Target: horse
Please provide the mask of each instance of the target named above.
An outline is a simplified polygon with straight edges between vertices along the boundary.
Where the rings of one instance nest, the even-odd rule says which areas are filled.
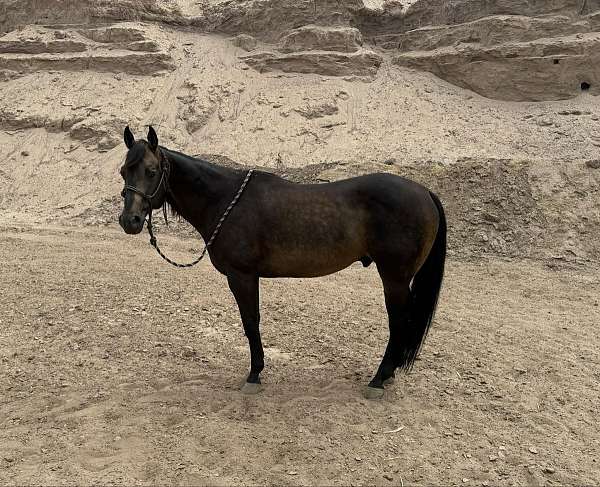
[[[208,252],[213,266],[227,278],[229,288],[236,300],[250,351],[250,371],[241,389],[245,393],[257,393],[261,388],[260,375],[264,367],[264,354],[260,335],[259,278],[303,278],[323,276],[337,272],[358,261],[367,266],[374,262],[382,282],[389,327],[389,338],[381,363],[366,389],[367,398],[382,398],[385,385],[393,381],[396,370],[411,371],[434,316],[443,279],[446,254],[447,225],[444,209],[438,197],[420,184],[396,175],[382,173],[364,175],[329,183],[299,184],[262,170],[250,172],[224,167],[160,146],[155,130],[150,125],[146,140],[136,140],[128,125],[124,131],[124,141],[128,151],[120,172],[125,184],[123,210],[119,217],[120,225],[127,234],[140,234],[147,216],[151,222],[152,210],[169,206],[173,212],[189,222],[208,244]]]

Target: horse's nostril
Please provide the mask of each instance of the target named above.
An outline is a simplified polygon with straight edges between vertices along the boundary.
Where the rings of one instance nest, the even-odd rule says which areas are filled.
[[[131,217],[130,222],[135,225],[139,225],[141,222],[141,217],[137,215]]]

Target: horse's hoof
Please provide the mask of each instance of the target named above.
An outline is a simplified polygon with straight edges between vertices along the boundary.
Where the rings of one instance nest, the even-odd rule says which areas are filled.
[[[395,376],[391,376],[391,377],[383,381],[383,384],[386,385],[390,385],[395,383]]]
[[[249,395],[254,395],[259,393],[262,389],[262,384],[258,383],[253,383],[245,382],[241,388],[241,392],[244,394]]]
[[[365,397],[370,400],[379,399],[383,397],[384,393],[384,389],[382,388],[367,386],[365,393]]]

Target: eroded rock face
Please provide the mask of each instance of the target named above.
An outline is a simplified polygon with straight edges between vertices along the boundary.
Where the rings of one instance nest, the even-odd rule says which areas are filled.
[[[363,43],[362,36],[359,30],[355,28],[343,27],[325,27],[312,25],[308,25],[291,31],[280,40],[279,47],[279,51],[287,53],[297,51],[320,50],[344,52],[354,52],[360,49]]]
[[[167,23],[182,24],[188,21],[182,17],[177,1],[173,0],[121,0],[117,2],[110,0],[3,0],[0,4],[0,33],[9,31],[19,26],[39,23],[44,25],[61,24],[87,24],[111,21],[154,21]]]
[[[404,53],[394,57],[393,62],[398,65],[429,71],[446,80],[461,87],[470,89],[484,96],[502,100],[525,101],[536,101],[566,99],[581,93],[582,87],[593,94],[600,93],[600,37],[595,34],[578,34],[571,36],[538,40],[525,43],[509,43],[486,48],[466,44],[448,48]]]
[[[160,52],[160,47],[156,41],[147,38],[142,30],[129,26],[109,27],[98,29],[58,30],[41,27],[29,27],[11,32],[0,38],[0,69],[7,73],[17,73],[7,77],[11,78],[41,70],[57,70],[72,71],[83,70],[148,75],[173,69],[170,55],[165,52]]]
[[[249,65],[260,72],[267,72],[277,70],[285,72],[310,73],[332,76],[374,76],[381,64],[383,59],[380,55],[372,51],[363,50],[353,53],[345,53],[330,51],[307,51],[284,54],[269,52],[263,52],[240,57]]]
[[[111,26],[98,28],[84,29],[80,29],[78,32],[85,37],[99,43],[126,44],[133,42],[146,40],[143,30],[133,27],[129,27],[121,25],[117,25],[115,26]]]
[[[451,3],[440,0],[420,0],[407,9],[399,9],[386,1],[377,9],[361,9],[355,12],[355,20],[369,40],[379,47],[393,53],[393,64],[430,72],[455,85],[472,90],[483,96],[500,100],[523,101],[559,100],[577,96],[583,89],[593,94],[597,93],[600,74],[597,51],[600,28],[600,0],[579,1],[571,0],[526,1],[522,0],[498,0],[486,2],[471,0],[458,0]]]
[[[299,27],[314,24],[329,26],[348,26],[352,18],[351,10],[357,9],[363,6],[363,0],[320,0],[316,2],[312,0],[236,0],[234,1],[208,2],[203,6],[202,13],[190,22],[203,30],[233,34],[244,33],[252,35],[265,42],[277,42],[286,32]]]
[[[401,8],[396,1],[385,1],[377,8],[370,7],[366,1],[362,7],[353,10],[355,25],[367,36],[388,33],[399,33],[429,26],[456,25],[473,21],[491,16],[516,15],[530,17],[541,17],[551,15],[563,15],[573,18],[589,14],[600,10],[600,0],[492,0],[488,1],[474,0],[418,0],[410,5],[407,9]]]
[[[68,132],[71,138],[84,142],[87,146],[96,147],[101,151],[109,150],[121,143],[120,131],[128,123],[124,119],[113,117],[96,115],[73,125]]]
[[[582,33],[591,31],[588,21],[575,22],[567,16],[558,16],[539,18],[534,18],[518,15],[507,16],[507,15],[484,18],[458,25],[428,26],[402,33],[374,36],[373,39],[377,46],[386,49],[396,49],[400,51],[413,51],[430,50],[460,44],[479,44],[482,48],[509,42],[520,42],[533,40],[541,38],[568,35],[575,33]]]
[[[72,35],[64,32],[57,33],[53,36],[47,29],[32,27],[28,27],[21,30],[9,33],[0,38],[0,53],[38,54],[45,53],[80,52],[87,50],[86,43]]]

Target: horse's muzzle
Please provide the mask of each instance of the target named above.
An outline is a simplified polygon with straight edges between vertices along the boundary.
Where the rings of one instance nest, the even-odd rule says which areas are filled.
[[[124,231],[128,234],[138,234],[142,231],[144,224],[144,219],[141,215],[121,214],[119,217],[119,222]]]

